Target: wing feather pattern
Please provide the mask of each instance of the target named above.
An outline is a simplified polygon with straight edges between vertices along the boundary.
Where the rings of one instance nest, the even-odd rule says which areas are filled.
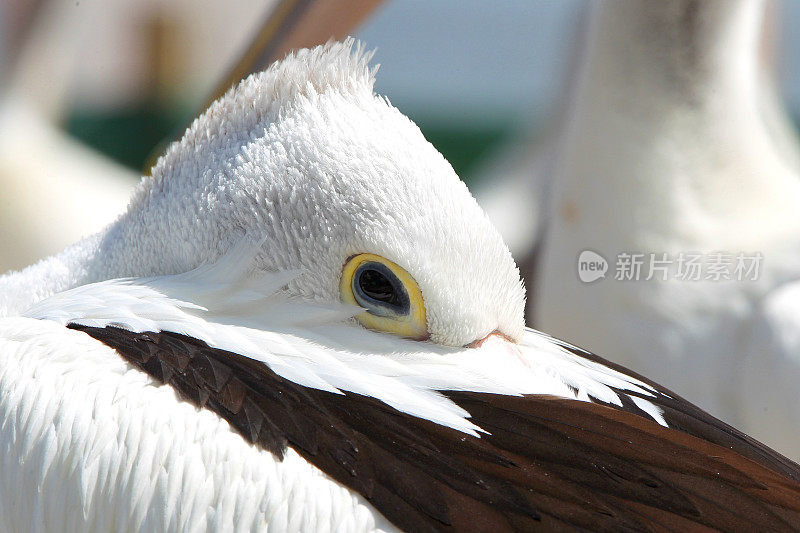
[[[565,343],[558,342],[563,347],[580,357],[627,375],[650,386],[654,391],[652,396],[633,391],[626,391],[618,396],[623,403],[622,409],[647,417],[646,413],[627,399],[626,396],[642,398],[661,409],[664,417],[670,427],[719,445],[736,451],[746,457],[763,464],[800,482],[800,467],[794,462],[760,442],[718,419],[671,391],[647,378],[608,360]],[[620,406],[604,404],[619,410]]]
[[[117,350],[126,360],[159,380],[168,383],[195,405],[215,411],[248,441],[280,457],[289,446],[334,479],[363,495],[387,518],[403,529],[416,531],[473,530],[506,531],[540,529],[556,530],[637,531],[735,530],[796,531],[800,522],[800,467],[666,391],[655,398],[670,420],[680,422],[681,430],[664,427],[632,408],[543,396],[513,396],[457,391],[441,391],[471,414],[471,420],[489,433],[477,437],[401,412],[373,398],[348,392],[339,394],[304,387],[279,376],[262,363],[224,350],[211,348],[201,341],[170,332],[134,333],[114,327],[99,328],[71,325]]]

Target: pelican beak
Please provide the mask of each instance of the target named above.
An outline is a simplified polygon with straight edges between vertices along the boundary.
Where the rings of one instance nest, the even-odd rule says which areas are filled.
[[[476,340],[466,345],[465,348],[478,348],[482,346],[488,342],[492,343],[497,342],[504,342],[509,343],[516,344],[504,334],[497,330],[495,330],[481,339]]]

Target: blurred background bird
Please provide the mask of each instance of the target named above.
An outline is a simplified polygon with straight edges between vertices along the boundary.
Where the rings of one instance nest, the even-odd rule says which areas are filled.
[[[794,458],[800,456],[796,384],[800,376],[797,335],[800,307],[784,293],[795,290],[800,274],[800,191],[796,141],[774,87],[770,51],[763,49],[773,30],[765,2],[749,1],[725,2],[677,0],[655,4],[646,2],[600,3],[594,6],[587,38],[559,142],[545,232],[530,306],[537,327],[601,353],[613,354],[615,361],[668,383],[710,411]],[[606,278],[595,281],[576,275],[575,267],[587,251],[611,264]]]
[[[788,266],[780,275],[768,273],[741,298],[730,298],[726,284],[613,280],[617,252],[658,253],[698,252],[684,249],[681,239],[651,240],[652,234],[637,225],[640,220],[660,219],[671,232],[676,222],[652,200],[649,213],[630,212],[637,196],[623,183],[636,172],[624,150],[645,158],[638,148],[649,143],[641,129],[609,128],[580,121],[596,107],[599,88],[633,99],[642,93],[618,88],[636,80],[635,63],[617,79],[608,75],[601,54],[633,53],[654,73],[665,59],[690,51],[757,65],[744,79],[755,88],[759,120],[770,147],[790,175],[800,167],[792,117],[800,110],[800,31],[800,3],[743,1],[738,10],[723,9],[711,1],[671,1],[664,4],[662,19],[646,18],[657,10],[640,4],[607,5],[574,0],[559,3],[389,0],[369,2],[274,1],[257,4],[165,1],[100,3],[14,0],[0,4],[0,195],[0,271],[20,268],[100,229],[122,211],[131,188],[148,167],[161,142],[174,138],[210,99],[249,72],[260,69],[290,50],[353,33],[377,48],[376,63],[384,63],[376,88],[416,122],[475,192],[512,249],[530,288],[528,324],[581,344],[660,381],[796,459],[800,452],[785,414],[793,404],[791,381],[771,382],[785,367],[765,364],[791,358],[798,340],[791,285],[772,295],[779,281],[789,281],[794,271]],[[612,192],[592,159],[593,151],[603,150],[620,182],[617,222],[610,236],[631,248],[605,247],[601,235]],[[579,281],[576,262],[583,247],[602,253],[609,264],[606,278],[587,285]],[[728,27],[713,10],[743,13],[742,30],[687,43],[683,36],[708,36],[711,27]],[[581,240],[565,234],[566,220],[579,213],[598,238]],[[695,159],[676,157],[669,167],[655,165],[663,178],[680,165],[694,166],[709,144],[690,142]],[[606,109],[600,120],[634,121],[625,114],[646,104],[630,100]],[[749,248],[730,252],[765,252],[764,265],[774,264],[767,244],[759,245],[760,228],[752,224]],[[573,208],[564,190],[581,190],[594,213]],[[733,144],[715,155],[718,166],[739,156]],[[619,28],[614,15],[632,23],[616,41],[607,37]],[[595,68],[595,82],[586,82],[588,68]],[[647,182],[652,173],[642,171],[635,179]],[[734,352],[736,359],[707,355]],[[720,111],[718,121],[734,117]]]

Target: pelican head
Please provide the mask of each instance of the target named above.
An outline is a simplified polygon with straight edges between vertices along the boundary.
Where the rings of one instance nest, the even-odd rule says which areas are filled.
[[[182,139],[172,144],[136,193],[120,227],[130,234],[105,240],[130,243],[143,233],[173,236],[140,240],[138,257],[127,256],[126,262],[140,263],[130,275],[162,274],[188,269],[222,254],[235,236],[244,233],[263,239],[263,251],[255,258],[259,268],[270,271],[298,270],[303,273],[289,284],[288,293],[305,299],[351,303],[367,309],[356,317],[363,327],[449,346],[466,346],[495,332],[515,341],[523,334],[524,291],[516,265],[497,231],[443,156],[424,137],[417,126],[373,90],[375,69],[369,68],[370,55],[350,40],[301,51],[240,82],[194,121]]]

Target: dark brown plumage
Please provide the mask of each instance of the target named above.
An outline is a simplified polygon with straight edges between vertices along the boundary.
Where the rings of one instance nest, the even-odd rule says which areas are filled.
[[[485,531],[586,529],[603,531],[720,530],[794,531],[800,529],[800,467],[665,390],[653,402],[664,408],[667,421],[679,429],[663,428],[632,405],[617,406],[540,396],[515,397],[469,392],[442,391],[472,415],[472,421],[490,433],[479,438],[398,411],[374,398],[348,393],[339,395],[300,386],[272,372],[267,365],[175,333],[133,333],[117,328],[96,328],[71,325],[117,350],[128,361],[162,382],[168,383],[195,405],[215,411],[246,439],[281,458],[288,445],[334,479],[363,495],[387,518],[403,529],[416,531],[455,530]],[[598,357],[576,352],[580,355],[609,365]]]

